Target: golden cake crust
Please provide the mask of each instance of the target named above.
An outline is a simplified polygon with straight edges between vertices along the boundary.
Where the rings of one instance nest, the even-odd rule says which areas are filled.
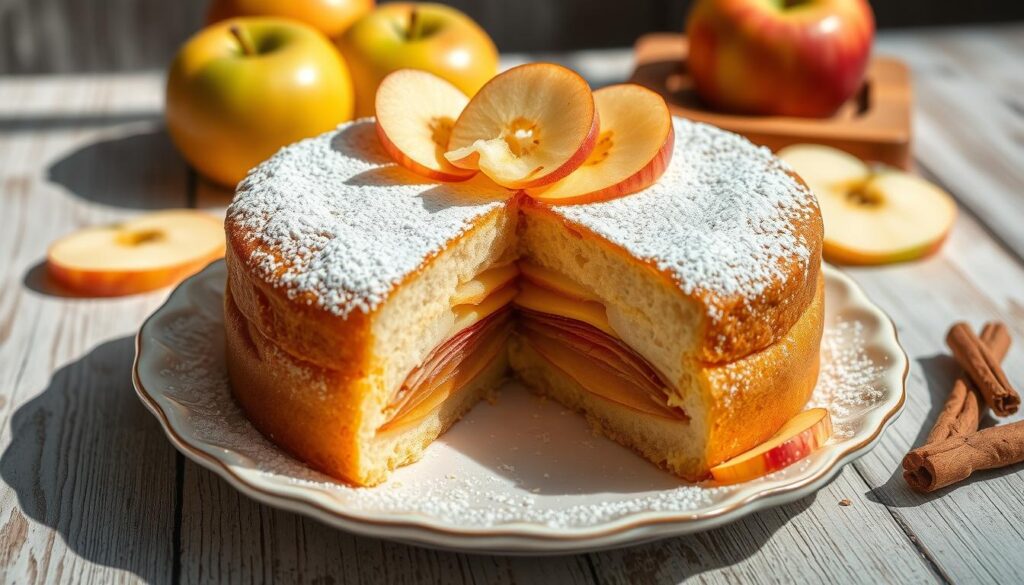
[[[229,285],[224,300],[226,358],[233,396],[255,427],[272,441],[314,469],[357,485],[375,485],[385,480],[389,472],[419,458],[425,448],[505,378],[508,365],[504,352],[452,399],[442,406],[436,415],[398,433],[378,437],[364,418],[378,407],[375,389],[362,377],[351,371],[326,368],[296,357],[279,347],[243,316],[236,304]]]
[[[585,390],[574,380],[531,348],[528,342],[517,340],[511,345],[510,361],[517,374],[536,391],[547,394],[569,407],[585,413],[595,430],[622,444],[629,446],[656,464],[690,481],[706,480],[710,468],[764,442],[788,420],[803,410],[815,387],[820,365],[819,347],[824,325],[824,282],[819,278],[812,302],[790,330],[784,333],[777,342],[751,355],[727,364],[695,364],[691,371],[698,382],[705,411],[703,451],[695,452],[693,441],[677,437],[679,422],[617,405]]]
[[[226,304],[229,372],[234,394],[257,428],[311,466],[360,485],[382,481],[388,470],[416,456],[417,449],[400,450],[384,465],[368,462],[365,454],[392,389],[398,367],[383,363],[393,344],[374,345],[383,310],[398,292],[414,291],[432,264],[497,217],[513,235],[521,213],[556,219],[567,233],[594,243],[640,271],[647,270],[658,284],[652,286],[699,316],[694,322],[681,311],[684,335],[665,333],[672,339],[693,337],[692,345],[671,357],[685,375],[672,377],[673,385],[692,374],[703,384],[707,447],[698,464],[668,466],[692,479],[709,462],[718,462],[761,442],[804,406],[816,379],[822,317],[821,253],[822,225],[817,203],[801,181],[767,151],[721,130],[676,119],[676,150],[664,180],[642,192],[612,201],[554,208],[519,196],[498,193],[483,180],[454,185],[419,182],[378,152],[370,121],[357,121],[334,132],[289,147],[253,171],[241,185],[226,218],[228,285]],[[418,435],[424,447],[473,402],[454,404],[441,423]],[[419,336],[424,323],[403,321],[401,329]],[[658,330],[660,319],[650,318],[645,331]]]
[[[240,310],[266,335],[296,355],[325,366],[358,368],[363,362],[369,316],[434,258],[496,213],[545,213],[562,221],[569,232],[601,242],[632,262],[642,263],[663,277],[665,289],[695,305],[704,317],[693,354],[710,363],[726,363],[767,347],[788,331],[811,302],[820,269],[823,229],[819,205],[801,180],[769,151],[723,130],[675,118],[676,138],[672,162],[659,182],[644,191],[615,200],[583,205],[549,206],[520,195],[509,200],[484,180],[442,185],[421,182],[393,164],[379,148],[370,121],[358,121],[329,134],[288,147],[256,169],[241,185],[226,220],[229,272]]]
[[[332,312],[316,301],[311,293],[295,294],[285,287],[276,285],[277,278],[262,278],[244,258],[257,258],[263,255],[280,256],[279,252],[270,248],[229,218],[225,225],[227,240],[226,258],[228,277],[239,310],[263,334],[296,356],[313,363],[334,369],[343,369],[365,373],[369,360],[371,326],[374,312],[380,305],[368,312],[353,311],[343,316]],[[464,231],[449,242],[445,249],[455,246],[462,240],[469,237],[499,214],[513,213],[514,201],[510,199],[507,205],[481,216],[476,224]],[[436,255],[424,259],[421,265],[392,287],[391,294],[396,292],[427,268]],[[255,248],[263,248],[258,255]]]
[[[799,238],[808,242],[810,249],[810,261],[793,257],[779,261],[779,277],[772,279],[761,294],[751,297],[738,293],[723,295],[707,288],[698,286],[689,292],[684,291],[676,274],[658,267],[655,261],[637,259],[622,247],[593,232],[590,228],[559,214],[557,208],[530,200],[524,200],[521,207],[524,213],[544,214],[550,219],[562,222],[567,232],[579,238],[586,238],[613,251],[629,261],[642,263],[663,281],[665,290],[697,305],[699,313],[705,316],[702,322],[695,353],[700,361],[711,363],[725,363],[739,359],[765,348],[780,340],[801,317],[814,299],[820,275],[823,228],[820,213],[815,206],[808,215],[793,220],[793,232]]]

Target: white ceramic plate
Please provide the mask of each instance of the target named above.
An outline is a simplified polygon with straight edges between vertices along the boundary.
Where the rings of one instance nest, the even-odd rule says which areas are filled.
[[[502,389],[497,404],[481,404],[429,448],[421,461],[398,470],[388,482],[375,488],[353,488],[312,471],[274,446],[250,425],[230,396],[224,364],[222,298],[225,276],[224,262],[217,262],[183,283],[143,325],[138,335],[133,380],[138,394],[162,424],[171,441],[183,454],[220,475],[243,493],[266,504],[301,513],[355,533],[430,546],[476,552],[525,553],[565,553],[621,546],[713,528],[760,509],[795,501],[820,489],[847,463],[869,451],[903,407],[908,363],[890,320],[845,275],[826,265],[826,332],[822,347],[822,374],[811,403],[829,407],[837,434],[824,448],[784,470],[747,483],[726,487],[686,484],[616,444],[592,434],[582,418],[511,383]]]

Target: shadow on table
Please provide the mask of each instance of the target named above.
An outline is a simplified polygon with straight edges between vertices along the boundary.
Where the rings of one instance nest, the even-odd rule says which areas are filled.
[[[919,494],[911,490],[903,479],[903,469],[898,465],[885,483],[868,491],[865,496],[871,501],[890,507],[916,507],[944,494],[962,487],[968,486],[978,481],[984,481],[1019,471],[1018,466],[976,473],[967,480],[929,494]],[[941,353],[927,357],[919,358],[917,362],[924,376],[929,394],[931,407],[913,443],[912,449],[924,444],[931,429],[942,409],[956,378],[961,371],[955,360],[949,355]],[[984,428],[997,423],[987,412],[980,422],[980,427]]]
[[[531,582],[563,583],[573,574],[588,581],[604,573],[602,562],[628,568],[633,582],[676,582],[686,577],[743,561],[760,550],[781,527],[813,505],[813,495],[788,505],[756,513],[723,528],[597,555],[499,558],[441,552],[349,534],[295,514],[271,508],[244,497],[211,472],[189,462],[176,467],[176,454],[157,423],[136,397],[129,381],[134,344],[128,336],[101,344],[81,358],[58,369],[40,394],[16,410],[10,422],[11,442],[0,458],[0,477],[15,491],[19,506],[8,522],[26,524],[21,514],[58,532],[70,551],[87,562],[128,571],[149,582],[168,582],[174,572],[176,551],[180,551],[181,575],[187,580],[213,554],[216,567],[204,566],[214,578],[268,569],[286,582],[298,572],[307,578],[371,583],[382,576],[380,563],[389,558],[389,575],[403,577],[439,569],[464,567],[480,580],[501,566]],[[197,536],[196,530],[207,536],[210,525],[219,527],[219,538],[243,549],[223,549]],[[268,565],[246,566],[259,557],[268,559]],[[182,506],[175,505],[181,488]],[[176,526],[182,536],[175,542]]]
[[[187,206],[187,166],[176,150],[163,127],[154,123],[144,123],[118,128],[101,139],[76,149],[48,167],[48,179],[81,198],[108,206],[141,209],[152,209]]]
[[[242,496],[211,471],[186,462],[186,494],[194,488],[207,496],[193,505],[196,517],[184,520],[183,535],[217,525],[224,531],[218,536],[228,541],[249,543],[244,549],[232,551],[219,568],[223,576],[246,571],[234,564],[263,555],[272,569],[270,574],[259,573],[263,578],[287,580],[298,571],[310,582],[369,583],[380,582],[518,582],[536,584],[588,583],[605,582],[613,574],[629,583],[678,583],[700,574],[737,564],[758,553],[780,529],[814,505],[816,493],[786,505],[754,513],[726,526],[701,533],[651,542],[621,549],[589,554],[507,557],[439,551],[373,538],[354,535],[290,512],[274,509]],[[183,578],[191,573],[185,567],[196,563],[195,557],[209,558],[196,537],[182,539]]]
[[[175,517],[176,454],[158,425],[134,394],[130,379],[134,345],[130,336],[101,344],[81,358],[58,369],[40,394],[20,407],[11,418],[11,442],[0,458],[0,476],[16,492],[20,509],[33,520],[57,531],[72,551],[89,562],[127,570],[148,581],[169,581],[175,544],[172,537]]]
[[[48,274],[45,260],[41,260],[26,271],[22,279],[24,287],[37,294],[52,297],[67,299],[77,299],[92,298],[77,293],[66,288],[56,281]]]

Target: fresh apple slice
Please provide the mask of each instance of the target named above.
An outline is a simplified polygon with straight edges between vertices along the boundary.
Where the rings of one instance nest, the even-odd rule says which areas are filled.
[[[523,189],[552,183],[566,176],[583,164],[594,148],[600,128],[599,118],[592,93],[586,81],[572,70],[549,63],[533,63],[516,67],[494,77],[472,98],[454,125],[445,157],[457,167],[480,170],[498,184],[513,189]]]
[[[570,280],[557,272],[526,260],[521,259],[518,263],[519,270],[525,280],[531,283],[575,300],[582,301],[598,301],[596,297],[582,286]]]
[[[784,468],[805,457],[823,445],[832,435],[831,417],[825,408],[814,408],[800,413],[785,423],[779,431],[764,443],[711,469],[712,478],[721,483],[728,484],[744,482]]]
[[[513,300],[514,304],[520,308],[547,314],[557,315],[586,323],[612,336],[617,337],[608,320],[605,306],[599,302],[593,301],[584,301],[565,296],[554,290],[535,285],[526,280],[518,282],[518,293]]]
[[[375,101],[377,135],[384,148],[395,162],[415,173],[438,181],[463,181],[473,176],[477,171],[455,167],[444,158],[453,125],[469,100],[462,92],[449,82],[428,72],[410,69],[402,69],[392,73],[383,79],[377,91]]]
[[[468,281],[458,286],[450,301],[452,307],[465,304],[472,305],[478,305],[483,302],[491,295],[508,285],[515,279],[519,272],[516,262],[512,262],[502,266],[494,267],[484,271]]]
[[[936,186],[914,175],[891,169],[875,171],[858,158],[831,147],[807,144],[790,146],[780,151],[779,156],[793,167],[819,199],[824,225],[824,253],[828,260],[839,263],[868,265],[906,261],[924,257],[938,250],[954,223],[956,215],[956,204],[948,194]]]
[[[536,199],[553,204],[577,204],[611,199],[640,191],[655,183],[668,167],[674,148],[674,132],[671,114],[664,100],[659,94],[635,84],[621,84],[600,89],[593,93],[601,124],[597,145],[582,166],[553,185],[527,190],[527,194]]]
[[[117,225],[86,229],[67,236],[53,243],[47,254],[47,271],[59,283],[78,293],[93,296],[114,296],[138,293],[170,285],[196,272],[215,259],[223,256],[225,248],[224,232],[222,221],[202,212],[190,210],[168,210],[148,214]]]

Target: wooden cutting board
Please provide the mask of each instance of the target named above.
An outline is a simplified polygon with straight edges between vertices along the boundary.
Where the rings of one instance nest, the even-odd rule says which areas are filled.
[[[679,34],[657,33],[642,36],[635,45],[635,68],[631,81],[653,89],[664,97],[674,114],[715,125],[743,135],[752,141],[775,150],[794,143],[819,143],[839,148],[866,160],[875,161],[906,169],[911,166],[911,115],[912,93],[909,70],[901,61],[887,57],[874,57],[869,65],[864,87],[829,119],[736,115],[713,111],[701,103],[694,90],[692,80],[686,70],[688,46],[685,36]]]

